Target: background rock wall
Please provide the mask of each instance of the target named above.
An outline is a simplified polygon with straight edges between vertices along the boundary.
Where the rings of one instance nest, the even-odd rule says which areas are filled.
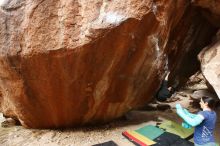
[[[219,31],[212,43],[205,48],[200,52],[199,57],[201,64],[201,69],[206,79],[213,88],[216,93],[220,99],[220,35]]]
[[[220,74],[219,70],[220,66],[220,58],[219,56],[220,46],[219,42],[220,38],[220,31],[218,30],[218,31],[212,38],[212,42],[209,43],[200,53],[198,57],[201,63],[201,69],[203,73],[204,76],[208,82],[209,88],[211,85],[211,89],[215,89],[214,90],[220,99],[220,84],[219,86],[220,80]],[[216,29],[218,29],[220,28],[220,1],[212,0],[194,0],[193,3],[193,5],[203,8],[202,10],[201,10],[204,17],[216,27]]]
[[[205,17],[201,17],[202,12],[201,12],[199,8],[193,7],[189,7],[183,17],[179,22],[177,26],[173,29],[167,47],[170,65],[171,74],[170,79],[171,84],[172,84],[177,80],[179,81],[179,85],[180,87],[184,85],[192,74],[196,73],[200,68],[200,63],[197,56],[202,49],[206,46],[211,43],[212,39],[212,37],[216,34],[217,28],[212,25],[209,21],[207,21]]]

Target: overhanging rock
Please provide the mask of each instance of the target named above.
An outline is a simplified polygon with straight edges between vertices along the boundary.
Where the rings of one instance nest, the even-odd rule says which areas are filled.
[[[0,14],[0,90],[2,94],[0,98],[1,110],[5,115],[19,120],[23,126],[34,128],[45,128],[68,127],[99,122],[105,122],[121,116],[126,112],[134,108],[145,105],[152,97],[159,86],[169,62],[167,53],[175,51],[178,51],[180,42],[185,38],[190,39],[193,29],[198,27],[190,27],[192,21],[197,15],[193,17],[187,13],[186,22],[180,21],[185,12],[190,6],[189,2],[184,0],[172,1],[174,0],[160,0],[156,2],[147,0],[142,1],[132,0],[117,0],[113,1],[107,0],[39,0],[12,0],[2,4]],[[176,37],[172,35],[172,41],[170,38],[171,34],[175,34],[174,29],[178,23],[180,29],[182,24],[184,28]],[[169,50],[168,42],[172,43],[172,50]],[[194,40],[187,44],[187,46],[191,45],[195,42]],[[178,53],[185,54],[184,49]],[[200,19],[197,23],[203,23]],[[203,37],[209,38],[208,34]],[[206,29],[210,27],[199,27]]]

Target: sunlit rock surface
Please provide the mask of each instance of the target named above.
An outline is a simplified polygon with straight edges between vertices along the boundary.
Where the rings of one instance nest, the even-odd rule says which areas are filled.
[[[165,70],[169,67],[175,72],[181,69],[182,63],[189,55],[189,51],[197,46],[201,48],[207,43],[203,40],[209,40],[213,30],[211,25],[206,22],[196,10],[190,6],[190,1],[182,0],[160,0],[155,2],[147,0],[140,1],[134,0],[117,0],[113,1],[107,0],[52,0],[13,0],[2,2],[0,12],[0,90],[2,94],[0,98],[1,110],[5,115],[19,120],[23,126],[34,128],[44,128],[67,127],[99,122],[106,122],[121,116],[126,112],[132,109],[145,105],[153,96],[158,88],[164,76]],[[204,44],[198,46],[202,41]],[[194,52],[194,56],[189,57],[196,58]]]

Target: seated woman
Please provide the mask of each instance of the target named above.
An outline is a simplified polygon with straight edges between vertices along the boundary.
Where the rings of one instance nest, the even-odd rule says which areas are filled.
[[[180,104],[176,104],[176,107],[177,113],[184,121],[184,123],[182,125],[186,128],[193,127],[191,126],[195,127],[194,136],[194,140],[195,146],[216,146],[215,141],[213,134],[216,122],[216,114],[214,110],[213,110],[215,106],[215,100],[209,97],[202,97],[200,101],[200,105],[202,109],[203,110],[197,113],[199,114],[192,114],[187,111],[187,110],[182,108]]]

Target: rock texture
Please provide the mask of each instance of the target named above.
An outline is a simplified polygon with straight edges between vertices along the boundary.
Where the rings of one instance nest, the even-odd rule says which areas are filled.
[[[216,0],[192,0],[192,3],[197,6],[199,6],[205,9],[207,9],[212,13],[218,15],[220,15],[220,1]]]
[[[166,47],[167,47],[168,53],[169,67],[172,73],[170,77],[169,81],[174,82],[178,79],[180,87],[181,86],[185,85],[187,81],[188,81],[190,76],[197,72],[200,68],[200,63],[197,57],[197,56],[201,50],[211,42],[211,38],[215,35],[216,31],[217,31],[215,27],[211,24],[203,17],[201,17],[201,13],[200,9],[192,7],[189,7],[186,11],[183,17],[179,22],[176,27],[174,27],[170,36],[169,41]]]
[[[5,115],[19,120],[23,126],[34,128],[44,128],[67,127],[99,122],[105,122],[121,116],[126,112],[130,110],[144,105],[150,100],[158,88],[168,66],[177,72],[181,67],[181,63],[177,63],[178,58],[183,63],[189,51],[205,40],[209,40],[213,29],[211,25],[204,21],[196,9],[190,6],[190,1],[182,0],[163,0],[153,1],[145,0],[141,1],[133,0],[58,0],[17,0],[7,1],[1,2],[0,17],[0,90],[2,94],[0,98],[1,110]],[[202,44],[199,48],[205,47]]]
[[[192,0],[192,4],[194,5],[202,8],[201,11],[202,15],[206,17],[214,26],[219,27],[220,27],[220,1],[218,0]]]
[[[214,89],[219,98],[220,98],[220,32],[219,30],[216,37],[214,41],[213,39],[213,43],[208,46],[199,54],[199,58],[201,62],[201,68],[204,75],[206,79]]]
[[[203,75],[202,74],[200,70],[199,72],[198,72],[190,77],[186,84],[185,85],[184,89],[186,90],[190,90],[194,91],[199,90],[208,90],[208,88],[206,82],[207,82]]]
[[[211,44],[204,48],[202,52],[199,54],[199,58],[201,62],[201,68],[205,77],[209,83],[208,86],[210,86],[211,85],[217,94],[220,99],[220,74],[219,70],[220,64],[220,58],[219,60],[220,54],[220,31],[219,31]],[[193,0],[193,4],[202,8],[202,13],[212,24],[218,28],[220,27],[220,1],[212,0]]]

